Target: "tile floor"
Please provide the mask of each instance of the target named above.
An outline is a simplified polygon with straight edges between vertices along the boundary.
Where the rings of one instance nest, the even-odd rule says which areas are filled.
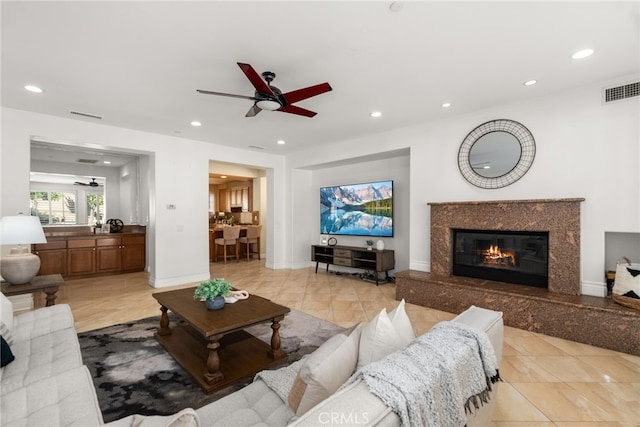
[[[513,328],[506,327],[504,353],[501,365],[501,374],[504,380],[499,387],[497,407],[492,426],[497,427],[640,427],[640,357],[599,348]],[[211,277],[224,277],[237,287],[273,300],[279,303],[344,326],[371,319],[385,306],[389,311],[397,305],[394,284],[375,285],[350,275],[326,274],[323,269],[316,275],[313,268],[294,270],[271,270],[264,267],[263,260],[211,264]],[[78,331],[85,331],[160,314],[158,305],[150,295],[167,289],[153,289],[147,285],[148,277],[147,273],[135,273],[101,278],[70,280],[59,293],[57,303],[69,303],[74,314]],[[453,318],[454,314],[409,304],[407,310],[417,334],[425,333],[436,322]],[[39,295],[34,299],[36,307],[44,306],[44,298]]]

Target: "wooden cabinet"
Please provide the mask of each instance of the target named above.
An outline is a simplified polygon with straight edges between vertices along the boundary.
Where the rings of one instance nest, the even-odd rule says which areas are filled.
[[[50,275],[55,274],[66,275],[67,267],[67,256],[66,241],[54,241],[44,244],[35,244],[33,252],[41,259],[41,264],[38,276]]]
[[[137,233],[119,235],[115,234],[91,237],[84,237],[52,238],[48,243],[34,245],[33,252],[39,256],[41,260],[39,275],[59,274],[65,277],[88,277],[100,275],[139,271],[144,271],[146,263],[146,235]]]
[[[122,271],[140,271],[144,270],[146,263],[146,254],[145,250],[146,246],[145,236],[141,235],[135,236],[131,235],[122,237]]]
[[[388,271],[395,268],[394,250],[368,250],[364,248],[341,246],[334,246],[312,245],[312,261],[316,262],[316,274],[317,272],[319,263],[326,263],[328,272],[329,265],[336,265],[353,268],[368,270],[373,272],[376,285],[379,285],[378,273],[385,272],[385,280],[389,280]]]
[[[105,238],[96,239],[96,271],[100,273],[117,272],[121,270],[122,266],[122,241],[121,237],[109,237]]]
[[[77,240],[69,240],[67,243],[67,276],[81,276],[94,274],[96,271],[96,239],[79,239]]]

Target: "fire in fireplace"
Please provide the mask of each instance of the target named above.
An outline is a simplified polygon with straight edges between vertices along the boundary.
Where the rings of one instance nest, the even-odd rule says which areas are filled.
[[[454,275],[471,277],[546,288],[548,284],[548,232],[483,230],[453,229],[453,257],[452,271]]]

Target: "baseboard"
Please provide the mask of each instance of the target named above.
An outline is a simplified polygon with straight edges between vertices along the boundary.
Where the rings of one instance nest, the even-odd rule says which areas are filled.
[[[587,295],[601,297],[607,297],[607,288],[605,282],[597,282],[581,281],[581,295]]]
[[[209,272],[187,276],[183,276],[164,279],[159,279],[155,277],[149,277],[149,283],[151,287],[157,288],[161,288],[191,283],[195,284],[200,282],[211,278]]]
[[[430,272],[430,264],[422,261],[412,261],[414,262],[410,262],[409,270],[414,270],[426,272]]]

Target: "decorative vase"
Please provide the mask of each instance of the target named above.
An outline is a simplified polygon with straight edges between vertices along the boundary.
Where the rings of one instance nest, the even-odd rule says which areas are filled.
[[[380,240],[379,239],[376,243],[376,249],[379,250],[384,250],[384,241]]]
[[[217,296],[213,299],[207,299],[205,302],[207,309],[213,310],[217,310],[223,308],[225,304],[225,300],[223,296]]]

